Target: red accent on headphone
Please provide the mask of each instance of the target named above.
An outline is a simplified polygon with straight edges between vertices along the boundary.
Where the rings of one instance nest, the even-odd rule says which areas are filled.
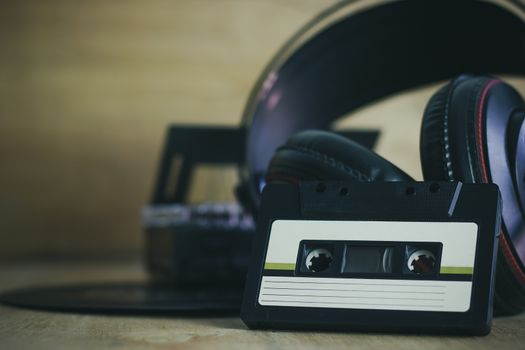
[[[479,155],[482,178],[483,183],[489,183],[488,168],[484,149],[483,118],[485,110],[485,104],[488,93],[493,86],[502,82],[499,80],[494,80],[490,80],[482,90],[480,102],[478,108],[478,112],[476,120],[476,136],[477,150]],[[513,252],[507,235],[503,227],[499,240],[506,260],[517,274],[518,279],[525,285],[525,273],[522,269]]]

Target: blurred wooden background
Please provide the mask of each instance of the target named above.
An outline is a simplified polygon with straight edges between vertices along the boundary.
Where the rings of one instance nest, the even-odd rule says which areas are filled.
[[[166,126],[174,122],[194,123],[237,124],[250,89],[263,67],[284,41],[312,16],[333,2],[312,0],[272,1],[217,0],[89,1],[3,1],[0,8],[0,257],[122,255],[139,253],[142,241],[139,216],[141,206],[148,201]],[[203,176],[204,189],[222,183]],[[233,170],[228,177],[234,182]]]
[[[137,256],[141,250],[140,207],[148,201],[166,126],[173,122],[188,123],[238,124],[249,91],[263,67],[285,40],[309,19],[336,1],[304,0],[190,0],[114,1],[102,0],[80,1],[28,1],[2,0],[0,8],[0,258],[33,257],[66,257]],[[350,126],[379,126],[387,131],[378,150],[414,175],[419,176],[417,143],[420,116],[427,98],[436,88],[432,86],[413,93],[401,95],[359,112],[359,117],[341,123]],[[199,175],[199,190],[195,192],[194,200],[231,198],[231,186],[235,181],[235,171],[225,173],[205,172]],[[381,118],[386,114],[399,114],[399,118]]]

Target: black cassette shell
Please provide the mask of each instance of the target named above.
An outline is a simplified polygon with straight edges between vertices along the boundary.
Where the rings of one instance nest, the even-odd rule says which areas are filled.
[[[343,182],[303,182],[298,185],[280,184],[267,185],[263,193],[262,204],[248,277],[244,295],[241,317],[250,328],[275,329],[381,331],[391,332],[432,333],[453,333],[483,335],[489,333],[491,328],[495,267],[501,212],[501,201],[498,186],[487,184],[463,184],[458,182],[370,183]],[[309,220],[423,222],[476,223],[478,230],[469,307],[466,312],[416,311],[314,307],[262,306],[258,300],[272,225],[277,220]]]

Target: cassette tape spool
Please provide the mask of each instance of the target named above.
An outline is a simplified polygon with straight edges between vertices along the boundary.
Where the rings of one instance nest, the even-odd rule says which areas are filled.
[[[455,183],[378,183],[304,182],[299,185],[271,184],[265,189],[241,315],[245,323],[252,328],[389,331],[486,334],[490,331],[496,254],[501,212],[498,186]]]

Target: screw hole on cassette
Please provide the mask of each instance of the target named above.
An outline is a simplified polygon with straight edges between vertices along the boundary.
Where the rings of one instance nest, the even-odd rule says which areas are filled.
[[[349,192],[347,188],[345,187],[343,187],[339,189],[339,194],[342,196],[347,196]]]
[[[325,192],[326,188],[326,185],[322,182],[321,182],[317,184],[316,188],[316,192],[321,193]]]
[[[439,191],[440,189],[440,185],[437,183],[432,183],[429,188],[429,189],[431,193],[435,193]]]
[[[417,192],[416,191],[414,187],[407,187],[405,192],[407,196],[408,195],[413,195]]]

